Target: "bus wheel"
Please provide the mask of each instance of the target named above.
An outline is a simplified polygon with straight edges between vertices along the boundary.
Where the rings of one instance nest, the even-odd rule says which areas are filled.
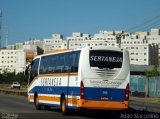
[[[41,107],[39,104],[39,100],[38,95],[36,95],[35,100],[35,106],[38,111],[39,109],[40,111]]]
[[[61,110],[63,115],[66,115],[67,113],[66,100],[64,95],[61,100]]]

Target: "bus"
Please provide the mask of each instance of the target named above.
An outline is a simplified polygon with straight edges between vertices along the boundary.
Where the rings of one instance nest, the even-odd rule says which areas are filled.
[[[27,69],[26,74],[28,78],[28,98],[29,102],[33,103],[38,110],[42,108],[42,106],[56,107],[60,108],[63,114],[65,114],[71,109],[78,110],[82,109],[105,110],[121,110],[128,109],[129,101],[129,87],[130,71],[129,54],[127,50],[114,47],[95,48],[91,47],[86,47],[81,49],[70,50],[40,55],[35,57]]]

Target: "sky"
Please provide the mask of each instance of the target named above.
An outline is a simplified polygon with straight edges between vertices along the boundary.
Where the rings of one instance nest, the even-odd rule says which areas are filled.
[[[0,0],[0,10],[2,10],[2,14],[1,21],[2,21],[1,28],[2,26],[1,32],[2,46],[6,45],[5,39],[8,39],[8,45],[14,45],[17,43],[23,43],[28,40],[37,39],[41,40],[47,38],[51,38],[53,34],[62,34],[65,38],[71,36],[73,32],[78,32],[87,33],[93,35],[101,30],[112,31],[119,30],[123,30],[127,32],[144,31],[150,31],[151,28],[160,28],[160,0]]]

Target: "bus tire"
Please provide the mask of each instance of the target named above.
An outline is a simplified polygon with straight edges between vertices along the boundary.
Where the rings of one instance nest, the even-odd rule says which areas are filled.
[[[61,99],[61,110],[63,115],[66,115],[67,113],[66,100],[64,95]]]
[[[40,107],[38,95],[35,95],[34,103],[35,103],[36,110],[41,110],[41,105]]]

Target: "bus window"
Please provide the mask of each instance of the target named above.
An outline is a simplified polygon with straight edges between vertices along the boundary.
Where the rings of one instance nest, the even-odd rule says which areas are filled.
[[[72,71],[74,72],[78,72],[78,70],[79,58],[80,52],[74,52],[73,54],[73,58]]]
[[[77,52],[72,52],[65,54],[67,55],[65,61],[65,69],[66,67],[68,71],[66,72],[78,72],[78,68],[79,60],[80,51],[75,51]]]
[[[120,68],[122,67],[123,57],[123,52],[115,51],[108,51],[100,50],[96,51],[92,50],[90,52],[90,66],[93,67],[97,67],[101,69],[106,68],[112,69],[115,68]]]
[[[78,72],[78,68],[79,60],[80,51],[76,51],[76,52],[63,53],[59,54],[44,56],[42,56],[41,60],[39,73],[42,74],[58,73],[76,72]]]
[[[38,71],[39,61],[39,57],[37,60],[36,58],[33,62],[32,60],[31,66],[30,79],[29,83],[31,83],[34,78],[38,75]]]

